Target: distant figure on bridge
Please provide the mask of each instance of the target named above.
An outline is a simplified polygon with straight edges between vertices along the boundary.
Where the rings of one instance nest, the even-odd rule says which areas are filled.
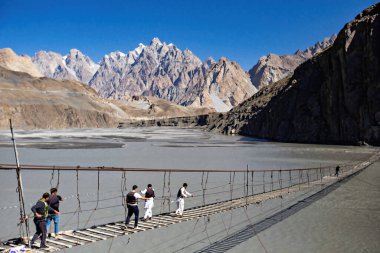
[[[133,184],[132,191],[127,194],[127,204],[128,212],[125,224],[127,226],[129,225],[130,219],[133,214],[135,215],[135,219],[134,228],[137,228],[138,224],[139,212],[138,203],[138,199],[148,200],[147,199],[147,198],[141,196],[138,192],[138,186]]]
[[[40,248],[47,248],[46,243],[46,237],[47,233],[46,226],[46,218],[47,218],[50,211],[58,215],[60,214],[59,212],[53,209],[49,206],[47,202],[49,199],[50,194],[46,192],[46,193],[43,194],[41,199],[37,201],[36,205],[34,205],[31,209],[34,214],[34,221],[36,228],[36,232],[33,237],[30,244],[30,247],[32,247],[36,240],[41,236],[41,241]]]
[[[155,193],[153,187],[152,189],[152,184],[148,184],[146,189],[142,190],[141,193],[144,194],[145,194],[145,198],[147,198],[145,201],[145,207],[144,205],[145,212],[143,221],[151,220],[152,216],[152,209],[154,206],[154,201]]]
[[[184,182],[183,187],[182,187],[178,190],[177,197],[177,209],[175,213],[179,216],[181,217],[183,216],[184,206],[184,198],[189,197],[193,197],[193,195],[186,190],[187,186],[188,186],[186,182],[185,184]]]
[[[339,176],[340,166],[338,166],[340,165],[336,166],[335,172],[335,176],[338,177]]]
[[[49,229],[52,219],[54,222],[54,233],[51,234],[52,237],[59,238],[59,232],[60,216],[59,214],[55,214],[55,212],[51,211],[49,211],[49,214],[46,220],[47,233],[49,230]],[[50,192],[51,194],[47,203],[48,203],[51,208],[55,211],[59,212],[59,202],[64,200],[62,198],[60,195],[57,195],[57,188],[51,188]]]

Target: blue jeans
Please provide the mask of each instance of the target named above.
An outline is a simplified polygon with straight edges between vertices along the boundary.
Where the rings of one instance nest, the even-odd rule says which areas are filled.
[[[138,224],[139,213],[139,209],[137,205],[133,206],[131,205],[127,205],[128,211],[128,213],[125,224],[128,225],[130,221],[131,216],[134,214],[135,216],[135,221],[134,226],[136,227]]]
[[[55,230],[55,234],[58,234],[59,230],[60,219],[60,215],[53,214],[49,214],[46,220],[46,227],[47,229],[45,230],[49,231],[49,228],[52,220],[54,221],[55,227],[54,232]]]

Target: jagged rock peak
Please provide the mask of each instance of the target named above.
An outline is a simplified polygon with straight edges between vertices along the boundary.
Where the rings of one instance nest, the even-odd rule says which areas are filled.
[[[91,58],[83,54],[80,50],[76,49],[71,49],[67,55],[63,56],[59,53],[48,51],[40,51],[35,54],[32,58],[34,65],[39,69],[41,73],[48,77],[60,80],[76,80],[80,81],[84,83],[88,83],[92,77],[99,67],[99,65],[94,63]]]
[[[120,59],[106,59],[90,82],[90,86],[97,90],[102,97],[109,98],[128,100],[135,96],[153,96],[171,101],[181,105],[197,107],[209,107],[224,111],[228,110],[253,94],[256,90],[252,85],[248,75],[236,63],[232,63],[225,58],[220,59],[216,64],[214,60],[210,59],[204,63],[188,49],[181,50],[171,43],[167,44],[154,37],[149,46],[141,44],[134,50],[130,51],[126,57],[120,57]],[[209,69],[212,63],[213,70]]]
[[[154,37],[151,42],[150,45],[157,45],[161,46],[162,44],[159,38],[155,37]]]
[[[335,34],[329,38],[325,38],[322,42],[319,42],[303,51],[298,50],[292,55],[279,55],[271,53],[266,56],[260,57],[258,63],[249,70],[250,77],[253,84],[256,87],[260,89],[292,74],[295,68],[297,67],[308,59],[321,52],[333,44],[337,36]]]

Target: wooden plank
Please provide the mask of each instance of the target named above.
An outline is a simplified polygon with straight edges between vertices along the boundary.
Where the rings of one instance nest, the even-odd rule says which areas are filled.
[[[152,220],[149,220],[144,223],[153,224],[159,227],[165,226],[169,225],[167,224],[156,221],[156,219]]]
[[[73,245],[70,245],[60,242],[54,240],[46,239],[46,242],[52,243],[54,244],[68,248],[72,248]]]
[[[116,225],[123,226],[127,227],[124,229],[127,230],[127,229],[135,231],[135,233],[137,232],[144,231],[147,229],[139,228],[135,228],[127,226],[126,225],[122,223],[123,224],[117,223],[114,224]]]
[[[105,227],[107,227],[120,230],[124,230],[125,232],[125,229],[123,229],[123,226],[125,227],[125,225],[116,225],[117,224],[113,225],[107,225],[109,224],[105,225]]]
[[[84,241],[91,242],[96,242],[96,240],[90,239],[76,235],[67,233],[65,233],[61,234],[67,236]]]
[[[158,226],[152,225],[154,226],[150,226],[146,224],[143,224],[139,223],[138,226],[144,228],[149,229],[153,229],[157,227]]]
[[[167,219],[159,217],[154,217],[154,220],[160,222],[166,226],[173,224],[179,223],[178,222],[177,220],[170,219],[172,218],[168,219]]]
[[[61,240],[75,244],[81,245],[85,245],[84,244],[83,242],[76,241],[69,239],[65,238],[61,236],[60,238],[56,238],[56,240]]]
[[[89,233],[88,233],[84,231],[78,231],[74,232],[77,233],[90,237],[96,238],[101,240],[105,240],[107,239],[106,237],[102,237],[95,234],[96,235]]]
[[[41,249],[32,249],[32,252],[35,253],[51,252],[55,251],[59,251],[61,249],[48,245],[46,246],[49,248]],[[37,243],[33,244],[34,245],[39,248],[40,247],[40,243],[35,242]]]
[[[96,229],[100,229],[111,232],[116,233],[123,235],[127,234],[123,231],[120,230],[122,229],[115,229],[99,226],[101,227],[97,227]]]
[[[90,232],[99,234],[104,235],[111,237],[117,237],[116,235],[108,233],[102,231],[96,230],[96,228],[94,229],[89,229],[91,228],[85,230]]]
[[[132,229],[142,231],[148,230],[140,227],[135,227]]]

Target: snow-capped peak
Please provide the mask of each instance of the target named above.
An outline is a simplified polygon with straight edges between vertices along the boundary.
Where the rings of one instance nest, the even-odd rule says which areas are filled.
[[[161,46],[162,44],[160,40],[158,40],[160,39],[156,37],[154,38],[153,38],[150,44],[151,45],[157,45]]]
[[[146,46],[144,44],[140,43],[139,42],[139,46],[133,50],[128,53],[127,58],[128,58],[127,63],[129,64],[133,64],[140,55],[143,50]]]

